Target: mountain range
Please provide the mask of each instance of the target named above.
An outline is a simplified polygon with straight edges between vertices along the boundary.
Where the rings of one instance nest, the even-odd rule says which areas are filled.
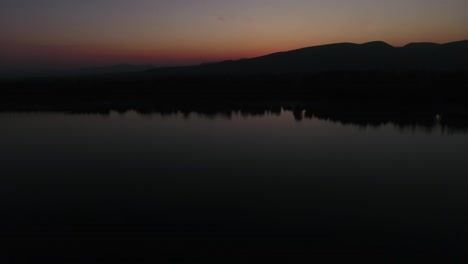
[[[463,71],[468,70],[468,40],[443,44],[429,43],[411,43],[402,47],[394,47],[382,41],[375,41],[362,44],[346,43],[341,43],[309,47],[290,51],[276,53],[249,59],[233,60],[193,66],[165,68],[147,71],[156,75],[175,74],[197,74],[263,74],[278,73],[282,74],[291,73],[325,72],[336,71]]]
[[[274,74],[300,74],[330,72],[393,72],[410,71],[414,72],[427,71],[468,71],[468,39],[444,44],[430,43],[411,43],[401,47],[394,47],[382,41],[375,41],[362,44],[346,43],[339,43],[308,47],[294,50],[274,53],[254,58],[222,61],[189,66],[173,66],[169,67],[148,65],[139,65],[123,64],[107,66],[80,68],[73,70],[40,70],[16,72],[8,67],[0,68],[0,78],[48,77],[114,75],[123,73],[142,78],[178,75],[251,75]]]
[[[40,96],[46,97],[46,101],[53,97],[62,101],[62,97],[89,96],[94,98],[131,97],[141,100],[142,98],[185,97],[192,99],[209,96],[271,98],[276,99],[319,98],[323,99],[334,98],[361,100],[391,99],[395,101],[405,100],[415,102],[454,100],[468,100],[468,41],[460,41],[443,44],[427,43],[412,43],[402,47],[394,47],[384,42],[376,41],[362,44],[344,43],[324,45],[271,54],[255,58],[216,62],[190,66],[164,67],[121,65],[111,67],[84,69],[67,75],[9,79],[5,79],[0,82],[0,92],[5,96],[17,96],[19,101],[29,97],[35,100]]]

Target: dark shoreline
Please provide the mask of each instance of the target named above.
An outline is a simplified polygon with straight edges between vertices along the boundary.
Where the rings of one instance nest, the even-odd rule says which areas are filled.
[[[223,116],[229,118],[234,111],[246,115],[261,115],[267,112],[279,114],[281,109],[292,111],[297,121],[313,117],[362,126],[377,126],[388,123],[393,123],[401,127],[418,125],[429,128],[434,127],[435,121],[441,126],[456,129],[468,129],[468,72],[416,72],[330,72],[305,74],[261,75],[226,75],[154,74],[150,72],[127,73],[89,76],[5,80],[0,91],[0,112],[37,111],[50,111],[72,113],[85,113],[108,114],[112,111],[123,113],[132,110],[142,114],[160,113],[165,114],[181,113],[185,115],[196,113],[208,116]]]
[[[45,98],[53,96],[80,98],[105,97],[109,98],[130,97],[140,99],[148,97],[177,97],[203,98],[208,97],[215,98],[260,99],[264,100],[273,99],[277,100],[302,99],[339,99],[420,101],[433,100],[456,100],[468,98],[468,71],[449,72],[427,71],[416,72],[394,71],[392,72],[335,72],[251,75],[245,74],[204,75],[190,74],[155,74],[151,72],[126,73],[102,75],[15,79],[8,79],[0,80],[0,95],[22,97],[27,98],[32,96]]]

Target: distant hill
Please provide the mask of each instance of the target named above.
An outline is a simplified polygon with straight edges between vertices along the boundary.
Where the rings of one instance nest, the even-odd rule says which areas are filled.
[[[164,66],[123,64],[98,67],[91,67],[68,70],[48,69],[15,71],[6,67],[0,68],[0,78],[51,77],[74,77],[107,75],[121,76],[121,74],[130,74],[132,78],[147,78],[169,76],[249,75],[280,74],[301,74],[331,72],[397,72],[410,71],[414,72],[429,71],[468,71],[468,39],[444,44],[430,43],[411,43],[401,47],[394,47],[382,41],[375,41],[362,44],[346,43],[339,43],[309,47],[288,51],[274,53],[254,58],[207,63],[198,65],[165,67]]]
[[[46,67],[34,69],[24,69],[20,70],[16,69],[11,69],[7,67],[0,67],[0,78],[19,78],[38,77],[81,76],[107,74],[129,73],[136,72],[140,72],[151,69],[156,69],[157,67],[153,65],[143,65],[121,64],[105,66],[88,67],[73,69],[64,69],[53,67]]]
[[[14,99],[21,101],[28,97],[36,103],[40,97],[43,102],[53,100],[58,101],[78,97],[95,99],[99,98],[110,101],[119,98],[138,100],[160,98],[203,100],[207,98],[246,98],[268,100],[337,100],[411,102],[426,103],[466,102],[468,98],[468,40],[444,44],[426,43],[411,43],[402,47],[394,47],[384,42],[376,41],[362,44],[341,43],[304,48],[290,51],[275,53],[255,58],[227,61],[180,67],[163,67],[120,65],[110,67],[83,69],[63,75],[32,78],[7,79],[0,81],[0,96],[10,102]]]
[[[341,43],[310,47],[289,51],[275,53],[255,58],[221,62],[185,67],[166,68],[148,71],[154,74],[160,75],[169,74],[187,74],[191,75],[220,74],[241,74],[298,73],[344,71],[461,71],[468,70],[468,40],[444,44],[426,43],[411,43],[403,47],[394,47],[384,42],[378,41],[361,44]]]
[[[114,73],[131,72],[135,72],[142,71],[150,69],[155,69],[155,66],[151,65],[141,65],[123,64],[120,64],[116,65],[96,67],[81,68],[76,70],[68,71],[67,70],[66,74],[75,75],[79,75],[100,74]]]

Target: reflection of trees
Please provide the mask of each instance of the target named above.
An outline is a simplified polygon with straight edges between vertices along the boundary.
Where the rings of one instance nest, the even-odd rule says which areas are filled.
[[[446,132],[468,132],[468,107],[458,107],[455,112],[452,108],[442,108],[436,109],[431,105],[423,106],[419,105],[415,106],[407,105],[394,107],[390,104],[383,105],[379,104],[362,104],[356,102],[352,104],[343,104],[343,102],[312,103],[256,102],[236,102],[232,101],[226,102],[217,101],[213,102],[186,102],[168,101],[151,103],[147,102],[124,102],[58,104],[42,105],[37,109],[30,106],[24,107],[20,104],[3,107],[2,111],[50,111],[63,112],[71,114],[91,114],[108,115],[112,112],[123,114],[130,111],[134,111],[141,115],[151,115],[156,114],[164,116],[180,115],[187,119],[196,115],[211,118],[225,118],[230,119],[235,115],[243,117],[250,117],[270,115],[278,116],[284,111],[292,114],[293,118],[298,122],[310,119],[317,119],[330,122],[361,127],[378,127],[386,125],[393,125],[402,130],[421,130],[430,132],[438,127]]]

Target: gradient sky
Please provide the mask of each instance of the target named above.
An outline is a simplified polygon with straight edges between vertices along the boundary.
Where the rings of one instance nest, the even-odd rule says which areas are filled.
[[[70,0],[1,0],[0,5],[0,65],[20,66],[29,65],[93,65],[123,63],[181,64],[257,56],[273,52],[335,42],[353,42],[360,43],[375,40],[382,40],[398,47],[409,42],[446,42],[468,39],[468,0],[265,0]]]

